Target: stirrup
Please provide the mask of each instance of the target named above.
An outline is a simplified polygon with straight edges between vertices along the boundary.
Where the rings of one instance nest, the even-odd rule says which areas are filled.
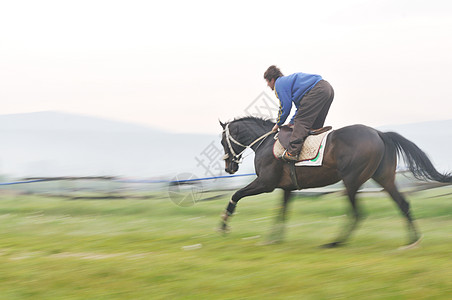
[[[281,159],[285,161],[286,162],[291,162],[295,163],[298,162],[298,155],[295,156],[290,154],[287,149],[283,152],[283,153],[281,157]],[[287,157],[290,157],[294,159],[287,159]]]

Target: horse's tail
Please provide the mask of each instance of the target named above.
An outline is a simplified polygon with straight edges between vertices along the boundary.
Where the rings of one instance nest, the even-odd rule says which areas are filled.
[[[403,157],[404,160],[413,176],[420,180],[431,180],[443,183],[452,183],[452,174],[450,173],[443,174],[438,172],[428,157],[417,145],[395,132],[379,133],[382,138],[386,143],[391,142],[394,146],[399,157]]]

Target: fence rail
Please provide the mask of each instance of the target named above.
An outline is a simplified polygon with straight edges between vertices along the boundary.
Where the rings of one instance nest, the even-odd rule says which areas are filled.
[[[71,177],[35,177],[25,178],[17,181],[7,182],[0,183],[0,186],[11,185],[24,184],[41,182],[58,181],[98,180],[103,180],[116,182],[121,183],[140,183],[144,184],[161,183],[167,183],[171,184],[178,183],[183,183],[201,181],[220,179],[229,178],[251,176],[257,175],[254,173],[247,173],[249,174],[226,175],[222,175],[209,177],[199,178],[195,178],[176,180],[165,180],[161,179],[155,180],[139,180],[123,179],[113,176],[93,176]]]

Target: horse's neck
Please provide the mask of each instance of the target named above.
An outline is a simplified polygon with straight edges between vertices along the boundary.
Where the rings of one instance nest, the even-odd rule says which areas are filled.
[[[245,145],[249,145],[250,144],[271,130],[271,128],[266,129],[264,126],[262,126],[254,124],[240,124],[239,130],[240,134],[240,142]]]

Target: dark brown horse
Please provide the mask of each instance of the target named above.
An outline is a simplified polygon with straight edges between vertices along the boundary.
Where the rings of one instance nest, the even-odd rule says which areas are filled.
[[[409,204],[404,197],[398,190],[395,184],[395,179],[397,160],[398,155],[403,157],[409,169],[417,179],[430,180],[446,183],[452,183],[452,174],[441,174],[434,167],[426,154],[413,143],[395,132],[384,133],[363,125],[354,125],[335,130],[328,135],[324,155],[323,165],[319,167],[295,167],[297,180],[301,189],[327,186],[342,180],[345,186],[352,210],[350,221],[334,242],[325,245],[325,247],[335,247],[341,245],[347,240],[362,218],[356,199],[357,192],[361,185],[371,178],[381,185],[396,203],[407,220],[409,233],[409,245],[419,242],[420,236],[413,222]],[[224,213],[220,227],[221,231],[228,231],[228,219],[234,212],[238,201],[244,197],[258,194],[272,192],[276,187],[284,190],[283,203],[274,235],[279,240],[282,236],[288,203],[293,190],[297,189],[291,178],[289,164],[275,158],[272,149],[274,141],[274,133],[269,133],[275,124],[271,121],[253,117],[246,117],[224,124],[220,122],[223,128],[222,144],[225,152],[225,170],[232,175],[238,170],[238,164],[245,147],[251,146],[255,153],[255,167],[257,178],[247,186],[234,193]]]

